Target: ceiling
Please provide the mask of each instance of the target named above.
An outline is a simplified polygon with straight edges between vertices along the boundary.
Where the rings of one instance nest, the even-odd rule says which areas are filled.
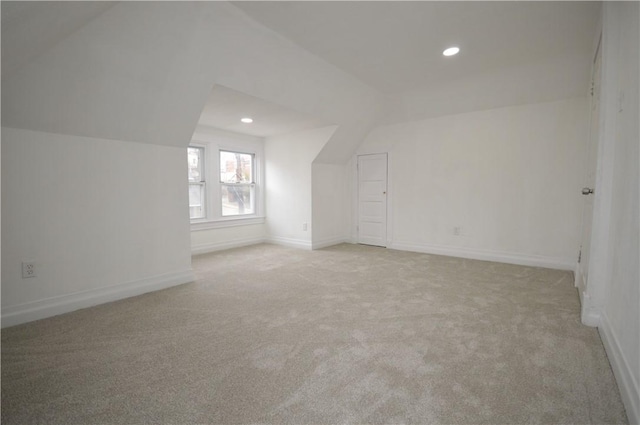
[[[496,75],[499,70],[529,67],[532,74],[540,64],[559,63],[558,58],[573,56],[588,65],[600,6],[599,2],[472,2],[336,1],[332,2],[314,1],[283,2],[243,1],[232,4],[256,21],[372,87],[391,96],[425,90],[431,91],[475,76]],[[2,1],[2,75],[4,79],[72,33],[111,8],[116,2],[18,2]],[[332,124],[219,85],[212,90],[200,119],[200,124],[235,132],[265,137]],[[442,57],[441,50],[453,44],[462,48],[460,55],[448,58]],[[251,125],[242,124],[238,119],[248,115],[255,119]]]
[[[53,46],[65,37],[77,30],[116,4],[115,2],[89,1],[1,1],[2,73],[7,74],[22,66],[32,58],[42,53]]]
[[[549,61],[563,55],[582,55],[589,61],[600,6],[600,2],[421,2],[417,1],[347,2],[325,2],[319,1],[283,2],[243,1],[232,3],[253,19],[277,32],[319,57],[347,72],[380,91],[388,94],[432,87],[499,69]],[[454,44],[462,49],[457,56],[446,58],[441,54],[444,49]]]
[[[306,115],[287,108],[225,87],[217,84],[211,91],[199,120],[198,124],[243,134],[262,137],[266,137],[326,126],[330,124],[312,118]],[[245,124],[239,120],[244,117],[251,117],[254,121],[250,124]]]

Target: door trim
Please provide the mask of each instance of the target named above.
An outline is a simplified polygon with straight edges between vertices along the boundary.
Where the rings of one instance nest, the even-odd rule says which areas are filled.
[[[392,184],[392,154],[390,150],[370,150],[372,151],[365,150],[359,152],[352,157],[352,176],[353,188],[352,209],[353,213],[352,218],[351,242],[355,244],[359,244],[359,182],[358,159],[361,156],[386,154],[387,158],[387,187],[386,210],[386,233],[385,248],[391,247],[393,242],[393,226],[391,225],[393,217],[392,208],[393,195]]]

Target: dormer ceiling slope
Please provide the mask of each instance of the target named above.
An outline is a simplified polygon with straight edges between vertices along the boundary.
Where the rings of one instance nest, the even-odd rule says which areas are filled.
[[[233,3],[254,19],[301,46],[308,51],[386,94],[385,109],[378,124],[390,124],[506,106],[552,101],[587,95],[591,64],[601,2],[577,1],[522,1],[508,2],[462,1],[361,1],[331,2],[315,1],[283,2],[242,1]],[[443,50],[452,46],[460,47],[460,54],[447,58],[442,55]]]
[[[86,25],[105,11],[114,6],[116,2],[97,1],[93,2],[77,2],[55,1],[44,2],[28,1],[2,1],[0,5],[1,16],[2,52],[2,77],[8,76],[12,74],[31,60],[54,46],[66,37]]]
[[[441,1],[350,1],[342,2],[302,1],[267,2],[259,1],[240,1],[233,4],[257,21],[279,33],[321,58],[358,78],[369,85],[389,95],[436,87],[454,81],[507,68],[531,66],[569,56],[578,56],[588,63],[600,7],[599,2],[563,1],[542,2],[538,1],[498,2],[474,1],[451,2]],[[449,46],[458,46],[463,50],[456,57],[443,58],[442,51]]]
[[[594,2],[391,2],[57,2],[2,2],[2,125],[65,134],[186,147],[214,85],[220,85],[298,112],[339,127],[316,160],[323,162],[345,162],[374,125],[487,108],[572,97],[586,93],[593,41],[601,4]],[[443,58],[442,49],[454,44],[462,48],[458,56]]]
[[[231,4],[222,2],[119,2],[109,8],[2,78],[2,126],[73,135],[175,146],[187,146],[213,87],[219,85],[297,111],[322,122],[334,123],[344,128],[336,132],[330,143],[335,145],[331,161],[342,161],[349,156],[372,126],[382,103],[380,93],[341,70],[306,51],[278,34],[256,22]],[[43,3],[24,12],[37,16],[23,22],[40,22],[47,9]],[[80,8],[85,3],[72,2]]]

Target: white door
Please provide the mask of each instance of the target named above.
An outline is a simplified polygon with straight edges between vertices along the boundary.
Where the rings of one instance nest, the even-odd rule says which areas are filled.
[[[358,156],[358,243],[386,247],[387,219],[387,153]]]
[[[600,47],[598,48],[593,65],[591,88],[590,132],[587,149],[587,167],[584,186],[582,193],[584,197],[582,223],[582,230],[581,247],[578,267],[576,278],[581,300],[584,292],[587,288],[588,276],[593,208],[593,194],[595,187],[598,147],[599,125],[600,85],[601,61]]]

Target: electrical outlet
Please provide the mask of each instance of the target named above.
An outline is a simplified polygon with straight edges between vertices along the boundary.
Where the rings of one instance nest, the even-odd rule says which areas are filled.
[[[37,276],[36,271],[36,267],[34,262],[30,261],[31,262],[22,262],[22,278],[30,278],[35,277]]]
[[[302,229],[303,231],[307,231],[308,229],[308,225],[306,222],[302,224]]]

